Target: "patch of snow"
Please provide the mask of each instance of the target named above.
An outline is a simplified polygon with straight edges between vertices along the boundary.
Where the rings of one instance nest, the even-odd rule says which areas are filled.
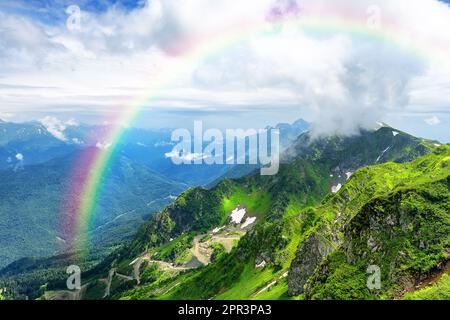
[[[17,153],[15,157],[18,161],[23,161],[24,157],[23,154],[19,153]]]
[[[256,217],[247,217],[246,221],[242,224],[241,229],[243,229],[252,224],[256,221]]]
[[[400,133],[396,131],[392,131],[392,133],[394,137],[398,135]]]
[[[226,227],[223,226],[222,227],[218,227],[212,230],[211,233],[214,234],[218,233],[219,232]]]
[[[347,180],[351,178],[349,177],[351,177],[353,173],[351,172],[346,172]]]
[[[231,222],[233,223],[240,224],[242,220],[246,213],[246,209],[244,208],[240,208],[238,207],[232,211],[231,216]]]
[[[377,157],[376,163],[378,163],[383,156],[391,147],[390,146],[388,147],[384,150],[382,152],[378,158]]]
[[[332,193],[336,193],[342,188],[342,184],[338,184],[337,186],[332,186],[331,191]]]

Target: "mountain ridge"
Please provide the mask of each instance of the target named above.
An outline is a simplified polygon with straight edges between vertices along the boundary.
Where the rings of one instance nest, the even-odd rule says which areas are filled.
[[[0,209],[3,213],[1,217],[3,229],[1,238],[4,245],[2,249],[0,262],[2,266],[11,261],[11,254],[18,258],[26,256],[45,256],[57,252],[62,239],[66,238],[64,226],[60,225],[64,218],[61,212],[68,212],[64,201],[67,192],[71,192],[69,179],[72,172],[72,166],[79,153],[75,153],[61,158],[53,159],[45,163],[27,166],[18,171],[0,171],[0,177],[3,182],[0,191]],[[125,208],[132,207],[135,211],[134,215],[129,217],[128,223],[136,225],[144,222],[143,217],[148,217],[152,210],[157,211],[172,201],[170,198],[148,206],[144,203],[146,199],[155,199],[180,193],[185,188],[180,184],[172,181],[141,165],[134,164],[125,157],[120,156],[106,182],[107,189],[100,199],[99,211],[94,222],[96,226],[105,224],[111,216],[117,218],[121,213],[129,211]],[[122,226],[118,223],[108,227],[110,231],[94,234],[94,242],[112,244],[131,236],[134,232],[132,226]],[[139,174],[133,177],[129,170]],[[39,248],[37,244],[36,239],[40,239]],[[141,188],[146,185],[153,188]],[[14,245],[20,243],[20,248]]]
[[[399,132],[394,135],[391,128],[382,128],[373,132],[362,132],[360,136],[347,138],[337,142],[320,140],[305,144],[311,152],[297,154],[292,162],[282,164],[279,174],[273,177],[261,177],[257,173],[234,181],[226,180],[211,189],[196,188],[187,190],[173,204],[165,209],[141,227],[132,243],[120,255],[122,272],[127,272],[127,265],[132,263],[135,258],[145,252],[161,246],[184,234],[200,234],[227,224],[229,217],[227,212],[237,206],[244,206],[247,210],[248,217],[255,215],[262,225],[258,224],[241,237],[236,249],[230,253],[223,263],[241,267],[235,271],[236,275],[229,275],[234,278],[249,268],[235,261],[244,261],[255,259],[255,265],[264,264],[276,269],[281,268],[280,280],[285,279],[284,275],[288,267],[282,257],[286,254],[294,259],[296,248],[295,241],[300,241],[299,235],[292,234],[291,225],[307,230],[317,223],[314,214],[305,220],[296,218],[291,221],[288,217],[293,213],[317,204],[326,194],[330,194],[333,183],[351,178],[344,175],[343,170],[351,167],[346,165],[335,171],[339,164],[351,164],[357,166],[366,161],[367,165],[377,163],[377,157],[387,148],[376,141],[392,137],[399,141],[395,143],[380,162],[393,161],[404,162],[431,151],[434,147],[432,142]],[[203,271],[199,271],[196,281],[205,282],[206,288],[217,288],[216,281]],[[266,241],[257,234],[266,234],[269,248],[275,243],[281,252],[276,253],[268,249],[264,250],[264,245],[248,250],[252,247],[251,243],[259,243]],[[172,298],[189,296],[187,289],[194,290],[190,281],[180,287]],[[285,240],[275,237],[277,227],[288,231],[288,242],[282,245]],[[362,146],[376,149],[352,154],[354,158],[349,158],[347,150],[356,150]],[[213,291],[209,289],[202,294],[191,298],[209,298]],[[219,271],[214,263],[207,267],[212,275]],[[372,137],[374,143],[366,144],[367,137]],[[297,139],[301,143],[307,134],[304,134]],[[347,146],[338,150],[335,145]],[[254,205],[251,199],[259,199]],[[331,151],[337,153],[330,158]],[[207,208],[207,212],[203,212],[203,208]],[[383,141],[389,143],[393,141]]]
[[[311,264],[307,269],[307,279],[315,279],[314,270],[333,252],[326,243],[317,242],[317,231],[324,222],[336,220],[330,213],[320,213],[320,205],[332,199],[341,199],[348,189],[348,185],[360,180],[361,173],[379,166],[390,168],[393,173],[411,161],[439,149],[434,141],[417,138],[389,127],[384,127],[374,131],[362,131],[359,136],[346,138],[338,137],[310,140],[307,132],[300,136],[289,154],[291,160],[282,162],[278,176],[261,177],[256,173],[234,180],[226,179],[212,188],[195,187],[183,192],[172,204],[162,210],[141,226],[131,243],[113,253],[88,272],[90,278],[85,281],[85,298],[160,299],[246,299],[250,298],[287,299],[292,295],[308,298],[318,296],[316,286],[303,292],[292,288],[304,288],[306,276],[296,276],[295,265],[303,244],[311,243],[313,248],[326,251],[326,255],[315,254],[309,255]],[[53,283],[46,297],[61,298],[63,293],[57,290],[62,284]],[[110,271],[115,284],[106,295],[104,284]],[[361,192],[360,202],[369,201],[371,197],[369,190]],[[239,223],[233,222],[242,209],[244,214]],[[348,221],[342,215],[340,222]],[[125,280],[124,276],[135,280]],[[304,280],[295,282],[299,277]]]
[[[303,248],[299,248],[297,258],[293,262],[289,275],[289,289],[291,294],[295,295],[306,292],[306,297],[318,299],[359,299],[382,296],[395,297],[405,290],[410,290],[434,268],[447,258],[445,253],[450,244],[444,235],[448,233],[450,225],[450,200],[449,196],[450,180],[450,144],[438,148],[429,155],[403,165],[388,163],[378,166],[364,168],[357,172],[350,182],[334,197],[338,202],[330,208],[326,199],[322,211],[338,212],[337,220],[331,221],[311,235]],[[364,281],[367,268],[371,265],[380,266],[382,273],[383,289],[371,293]],[[346,199],[355,197],[347,194],[369,194],[358,189],[356,181],[364,179],[371,182],[365,186],[366,190],[373,190],[378,192],[362,201],[353,199],[361,206],[350,209],[351,203]],[[323,257],[316,265],[317,271],[305,267],[303,263],[305,254]],[[343,290],[339,289],[338,280],[330,278],[337,275],[339,269],[339,279],[350,285]],[[308,283],[297,279],[305,279],[304,272],[309,270],[312,277]],[[435,231],[428,230],[432,224]],[[374,178],[367,178],[368,173]],[[344,270],[350,274],[344,275]],[[317,242],[320,237],[321,245]],[[307,253],[311,249],[314,253]]]

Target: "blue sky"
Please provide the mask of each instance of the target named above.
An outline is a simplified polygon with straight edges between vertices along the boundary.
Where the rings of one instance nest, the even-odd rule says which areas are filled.
[[[52,18],[57,20],[62,18],[60,12],[64,12],[67,7],[71,5],[78,5],[82,10],[100,13],[105,11],[112,6],[117,6],[129,10],[142,7],[145,3],[139,0],[3,0],[0,4],[0,8],[5,11],[29,15],[37,18],[42,15],[46,17],[45,20],[48,21]]]
[[[114,119],[137,100],[152,102],[141,103],[144,111],[138,122],[140,126],[163,127],[186,126],[200,118],[217,127],[262,127],[279,122],[289,122],[301,117],[316,122],[320,133],[352,134],[360,127],[369,127],[377,121],[383,121],[415,134],[448,142],[450,122],[450,35],[442,30],[450,30],[450,8],[437,0],[410,1],[372,0],[306,0],[299,2],[301,14],[282,10],[297,0],[192,0],[188,2],[173,0],[134,1],[126,0],[2,0],[0,7],[0,117],[17,121],[37,119],[50,115],[65,119],[94,122]],[[188,60],[188,44],[201,45],[200,39],[218,38],[242,24],[270,24],[266,18],[275,8],[291,19],[302,19],[302,14],[313,16],[322,8],[326,14],[345,20],[350,13],[369,27],[383,28],[394,25],[398,28],[395,35],[419,48],[427,48],[426,59],[398,46],[354,36],[344,32],[331,32],[324,37],[306,33],[297,28],[285,27],[270,35],[251,36],[239,45],[231,46],[206,59]],[[82,11],[79,29],[73,30],[67,27],[67,6],[76,4]],[[169,73],[173,79],[153,96],[148,97],[154,85]],[[379,10],[379,15],[371,14],[374,4]],[[178,64],[184,68],[171,68]]]
[[[65,11],[70,5],[78,5],[83,11],[97,13],[102,13],[114,6],[124,10],[130,10],[142,7],[145,2],[138,0],[58,0],[3,0],[0,4],[0,10],[4,12],[29,16],[36,20],[46,24],[52,25],[64,23],[67,18]]]
[[[145,0],[3,0],[0,4],[0,11],[8,12],[27,15],[43,21],[47,23],[59,23],[65,20],[64,9],[71,5],[78,5],[83,10],[91,12],[101,13],[114,6],[122,8],[126,10],[130,10],[143,7],[145,4]],[[450,0],[439,0],[444,3],[450,4]]]

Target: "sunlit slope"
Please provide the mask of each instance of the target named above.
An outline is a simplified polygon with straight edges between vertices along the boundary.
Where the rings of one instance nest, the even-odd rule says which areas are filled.
[[[340,201],[345,202],[347,215],[352,216],[367,202],[376,197],[379,193],[388,192],[385,184],[416,178],[422,174],[401,173],[402,164],[388,163],[382,166],[386,172],[396,171],[397,178],[387,177],[386,181],[373,179],[377,174],[364,174],[364,170],[352,172],[361,163],[373,164],[390,160],[400,161],[414,159],[417,155],[424,154],[436,146],[431,142],[413,137],[383,126],[379,131],[363,133],[360,138],[319,140],[315,142],[308,142],[308,152],[299,152],[295,159],[282,165],[278,175],[271,177],[262,177],[256,174],[239,180],[226,180],[209,190],[199,188],[188,190],[175,203],[164,210],[141,228],[132,244],[123,254],[128,257],[122,265],[129,264],[142,253],[164,251],[167,242],[178,243],[176,251],[184,256],[193,244],[188,241],[177,242],[178,237],[187,233],[208,235],[214,228],[228,226],[230,212],[237,206],[246,207],[249,215],[258,217],[257,223],[242,237],[231,252],[218,254],[215,260],[206,266],[187,270],[174,275],[167,275],[166,270],[155,273],[149,283],[141,284],[131,291],[115,294],[114,298],[161,299],[179,299],[183,298],[202,299],[272,299],[289,298],[288,288],[295,280],[289,273],[299,249],[316,233],[334,223],[335,215],[324,208]],[[364,185],[362,190],[349,195],[349,199],[342,198],[353,183]],[[344,185],[339,193],[330,195],[321,201],[338,182]],[[172,255],[168,262],[176,262],[176,254]],[[317,263],[321,262],[323,257],[316,255]],[[290,296],[303,293],[290,291]],[[299,141],[306,138],[301,136]],[[372,149],[366,151],[364,147]],[[341,223],[347,221],[342,218]]]

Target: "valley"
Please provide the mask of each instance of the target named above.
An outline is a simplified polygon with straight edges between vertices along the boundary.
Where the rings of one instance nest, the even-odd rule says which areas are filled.
[[[50,278],[39,299],[311,299],[376,299],[408,297],[415,293],[410,289],[426,290],[427,284],[439,285],[441,279],[427,280],[435,270],[446,263],[447,237],[449,202],[449,146],[418,138],[385,126],[347,138],[333,137],[311,140],[307,132],[303,134],[284,152],[279,174],[272,176],[260,176],[257,171],[236,179],[223,179],[210,188],[194,187],[185,190],[171,203],[141,225],[132,240],[86,266],[81,290],[72,293],[60,286],[64,284]],[[383,284],[382,290],[370,291],[365,284],[367,265],[379,265]],[[3,278],[12,280],[26,277],[34,268]],[[123,219],[120,215],[111,221]]]
[[[341,140],[318,140],[305,147],[301,144],[308,140],[306,135],[301,135],[290,151],[291,159],[282,164],[279,174],[273,177],[264,177],[254,174],[235,180],[224,180],[211,189],[193,188],[186,191],[171,205],[165,208],[142,226],[131,243],[109,257],[111,263],[95,270],[93,280],[88,280],[84,298],[137,299],[371,299],[402,298],[412,285],[423,283],[446,259],[449,206],[450,146],[437,146],[434,142],[415,138],[387,127],[383,127],[373,132],[366,132],[357,137]],[[367,265],[378,264],[382,271],[383,290],[371,291],[365,286]],[[95,274],[112,274],[116,280],[107,281],[108,296],[103,288],[95,296],[97,279],[107,280]],[[353,148],[360,150],[364,144],[366,152],[352,152]],[[292,160],[292,149],[298,154]],[[437,227],[440,232],[429,233]],[[332,187],[341,184],[339,191]]]

